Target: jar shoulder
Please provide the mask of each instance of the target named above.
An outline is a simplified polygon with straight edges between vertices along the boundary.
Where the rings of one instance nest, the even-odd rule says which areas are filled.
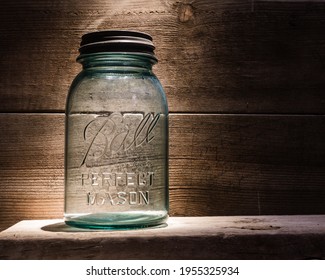
[[[82,71],[74,80],[70,88],[66,104],[66,112],[92,112],[96,111],[101,112],[130,111],[158,111],[162,113],[168,113],[168,108],[165,93],[158,79],[153,73],[139,74],[122,74],[100,73],[89,73]]]

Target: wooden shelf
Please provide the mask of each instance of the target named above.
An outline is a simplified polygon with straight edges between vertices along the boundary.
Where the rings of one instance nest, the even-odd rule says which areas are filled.
[[[306,215],[304,216],[247,216],[225,217],[172,217],[168,220],[168,224],[162,227],[123,231],[105,231],[83,230],[72,228],[65,225],[62,220],[28,220],[22,221],[0,233],[0,259],[325,259],[325,215]]]

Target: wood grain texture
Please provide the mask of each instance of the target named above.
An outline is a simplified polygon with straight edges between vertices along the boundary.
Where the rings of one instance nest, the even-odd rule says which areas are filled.
[[[97,231],[74,229],[67,226],[60,220],[22,221],[0,234],[0,259],[106,259],[145,259],[162,259],[166,260],[185,259],[247,259],[251,260],[262,259],[286,259],[290,260],[307,259],[325,259],[325,215],[317,216],[286,216],[276,217],[272,216],[234,217],[173,217],[169,219],[167,227],[143,229],[130,231]]]
[[[29,219],[37,217],[45,218],[52,217],[61,217],[63,212],[63,204],[64,196],[63,192],[64,176],[63,168],[64,160],[63,142],[64,142],[64,116],[55,116],[44,114],[10,114],[8,115],[0,115],[0,178],[1,182],[0,191],[0,203],[1,207],[0,216],[0,230],[22,219]]]
[[[306,117],[302,116],[210,115],[175,115],[171,118],[170,127],[171,142],[170,147],[170,188],[173,195],[171,203],[171,213],[175,215],[205,215],[209,213],[213,215],[234,215],[301,214],[324,213],[325,189],[325,151],[324,147],[325,135],[325,120],[323,116]]]
[[[324,37],[325,17],[325,2],[296,1],[283,2],[277,1],[224,1],[204,0],[184,1],[164,0],[152,2],[144,0],[138,1],[108,1],[104,0],[92,1],[55,1],[20,0],[2,2],[0,13],[0,112],[63,112],[67,92],[72,80],[80,68],[75,62],[80,38],[83,33],[96,30],[113,29],[135,29],[152,33],[157,49],[157,55],[160,61],[155,70],[166,91],[171,111],[176,112],[253,113],[288,113],[321,114],[325,112],[325,98],[323,93],[325,84],[325,41]]]
[[[170,215],[175,216],[234,215],[307,214],[325,214],[325,133],[325,116],[214,115],[170,114]],[[63,214],[64,184],[63,160],[64,154],[64,114],[0,114],[0,129],[2,133],[0,139],[0,230],[23,219],[36,219],[61,218]]]

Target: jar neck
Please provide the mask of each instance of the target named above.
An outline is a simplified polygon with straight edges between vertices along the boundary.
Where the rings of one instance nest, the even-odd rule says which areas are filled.
[[[153,66],[157,61],[156,57],[152,55],[143,53],[106,53],[81,54],[77,59],[78,62],[82,64],[84,70],[101,70],[117,72],[138,72],[151,71]]]

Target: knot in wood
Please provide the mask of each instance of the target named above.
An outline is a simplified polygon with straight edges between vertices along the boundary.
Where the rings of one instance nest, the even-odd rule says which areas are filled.
[[[191,4],[187,4],[181,3],[179,7],[179,18],[180,22],[187,22],[194,19],[194,9],[192,5]]]

